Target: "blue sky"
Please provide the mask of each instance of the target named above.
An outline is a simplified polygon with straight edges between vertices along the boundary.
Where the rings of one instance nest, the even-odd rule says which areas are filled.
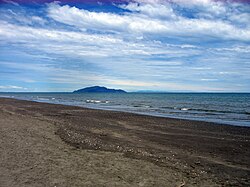
[[[99,85],[115,88],[120,88],[128,91],[147,90],[187,92],[250,92],[250,4],[246,1],[178,0],[161,0],[107,1],[64,1],[60,2],[46,1],[18,1],[0,0],[0,91],[72,91],[86,86]]]

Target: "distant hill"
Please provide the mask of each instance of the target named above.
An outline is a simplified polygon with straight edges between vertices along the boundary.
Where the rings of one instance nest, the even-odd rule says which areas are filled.
[[[126,93],[126,91],[119,89],[111,89],[104,87],[96,86],[92,86],[94,87],[88,87],[81,89],[73,91],[73,93]]]

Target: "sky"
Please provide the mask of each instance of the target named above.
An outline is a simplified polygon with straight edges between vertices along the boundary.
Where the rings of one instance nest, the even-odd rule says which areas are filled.
[[[132,0],[86,0],[63,0],[59,1],[47,0],[0,0],[0,91],[19,92],[67,92],[89,86],[97,85],[122,89],[129,91],[148,90],[172,92],[250,92],[250,0]]]

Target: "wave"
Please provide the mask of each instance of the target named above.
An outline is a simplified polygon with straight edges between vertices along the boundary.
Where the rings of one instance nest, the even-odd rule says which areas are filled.
[[[215,113],[224,113],[239,114],[245,114],[250,115],[250,112],[246,112],[242,111],[243,112],[237,111],[229,111],[221,110],[207,109],[191,109],[191,110],[204,112]]]
[[[7,98],[14,98],[14,96],[12,96],[0,95],[0,97]]]
[[[140,108],[152,108],[152,106],[148,105],[133,105],[133,107]]]
[[[92,103],[96,104],[101,103],[105,103],[106,104],[110,102],[106,100],[105,101],[97,100],[87,100],[84,102],[88,103]]]
[[[237,114],[243,114],[250,115],[250,112],[246,111],[244,112],[243,110],[242,112],[238,111],[227,111],[223,110],[209,109],[193,108],[189,108],[185,107],[181,108],[175,107],[161,107],[159,108],[168,109],[176,110],[187,111],[197,111],[201,112],[214,113],[222,113]]]
[[[38,100],[47,101],[51,100],[48,98],[37,97]]]
[[[189,108],[182,108],[179,110],[185,111],[192,110]]]

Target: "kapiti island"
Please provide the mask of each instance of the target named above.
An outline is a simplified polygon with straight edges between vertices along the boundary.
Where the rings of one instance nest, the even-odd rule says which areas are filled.
[[[81,89],[73,91],[73,93],[127,93],[127,92],[121,89],[110,89],[105,87],[97,86],[91,86],[93,87],[88,87]]]

